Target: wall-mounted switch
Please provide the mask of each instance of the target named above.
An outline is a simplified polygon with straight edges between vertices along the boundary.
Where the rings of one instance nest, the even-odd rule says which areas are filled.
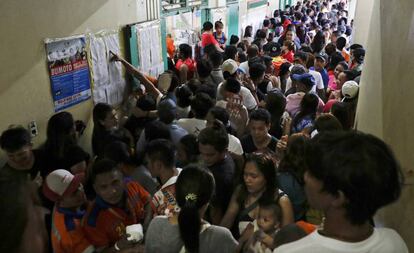
[[[31,121],[28,126],[30,134],[31,134],[31,137],[34,137],[38,135],[38,130],[36,121]]]

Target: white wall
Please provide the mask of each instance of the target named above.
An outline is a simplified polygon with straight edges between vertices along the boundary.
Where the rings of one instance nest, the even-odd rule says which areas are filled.
[[[379,0],[360,0],[356,2],[356,8],[354,22],[354,29],[353,42],[359,44],[366,45],[368,38],[368,29],[371,23],[372,9],[373,11],[374,2],[379,2]]]
[[[357,125],[358,129],[378,136],[391,146],[401,164],[406,179],[402,196],[398,202],[381,210],[375,218],[377,224],[382,225],[396,229],[407,243],[410,251],[414,253],[414,158],[413,154],[414,146],[414,88],[413,84],[414,74],[414,1],[410,0],[391,1],[387,0],[377,0],[369,4],[367,0],[360,0],[357,7],[371,5],[372,9],[371,16],[367,17],[367,13],[357,9],[356,25],[359,42],[367,41],[366,46],[367,52],[365,65],[360,85],[360,94],[357,115]],[[371,20],[369,25],[358,23],[366,20]]]

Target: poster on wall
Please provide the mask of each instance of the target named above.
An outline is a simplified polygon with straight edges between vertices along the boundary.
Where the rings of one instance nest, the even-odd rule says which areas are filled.
[[[119,36],[117,31],[111,32],[103,31],[98,33],[90,35],[91,66],[93,82],[93,97],[94,103],[106,103],[112,105],[118,105],[122,103],[124,96],[126,84],[125,78],[123,77],[122,64],[119,62],[110,61],[112,56],[110,52],[120,55],[120,49]]]
[[[55,112],[61,111],[81,102],[87,100],[91,97],[90,78],[89,68],[87,59],[86,42],[85,36],[80,36],[56,39],[46,39],[45,44],[47,56],[47,62],[51,83],[51,88]]]

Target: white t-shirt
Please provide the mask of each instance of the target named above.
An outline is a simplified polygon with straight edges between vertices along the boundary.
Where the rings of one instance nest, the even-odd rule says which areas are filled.
[[[206,126],[206,120],[199,119],[193,118],[182,118],[177,121],[177,125],[178,125],[185,129],[189,134],[194,134],[192,135],[198,136],[199,132],[205,128]]]
[[[300,252],[313,253],[387,253],[409,253],[408,249],[405,243],[395,230],[385,228],[374,228],[374,232],[370,237],[363,241],[355,243],[344,242],[320,235],[317,230],[316,230],[307,236],[297,241],[280,246],[273,251],[275,253],[296,253]]]
[[[316,89],[320,89],[318,90],[324,89],[324,86],[322,77],[320,73],[314,70],[309,70],[309,74],[310,74],[314,77],[315,81],[315,85],[312,87],[312,91],[316,93]]]
[[[235,113],[237,112],[230,111],[228,107],[227,109],[227,101],[223,100],[220,100],[216,102],[216,106],[226,109],[229,114],[230,118],[230,122],[232,127],[237,130],[239,126],[237,120],[234,118],[239,116]],[[242,108],[242,112],[241,113],[245,114],[243,115],[248,115],[248,111],[246,107],[243,104]]]
[[[243,149],[240,140],[236,137],[234,135],[228,134],[229,141],[228,150],[228,151],[237,155],[243,155]]]
[[[239,93],[243,100],[243,104],[249,111],[253,110],[257,108],[257,103],[254,97],[250,91],[250,90],[243,86],[242,85]],[[223,83],[220,83],[217,88],[217,100],[223,99],[223,98],[220,93]]]

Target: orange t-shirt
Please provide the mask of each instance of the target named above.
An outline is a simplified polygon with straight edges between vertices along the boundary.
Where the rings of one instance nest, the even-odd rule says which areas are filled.
[[[315,229],[316,231],[316,226],[310,223],[302,221],[299,221],[295,223],[301,228],[308,234],[312,233]]]
[[[350,54],[347,50],[343,49],[341,53],[342,53],[342,55],[347,63],[348,62],[350,61]]]
[[[283,63],[287,62],[287,60],[280,56],[278,56],[273,58],[272,63],[274,67],[274,71],[276,76],[278,76],[280,71],[280,68]]]
[[[145,217],[144,208],[146,204],[150,202],[150,195],[146,190],[137,183],[129,180],[126,180],[127,208],[126,210],[113,206],[107,203],[101,198],[98,195],[95,200],[88,210],[83,223],[86,236],[91,243],[97,248],[111,246],[121,238],[125,234],[126,226],[139,223],[142,223]]]
[[[166,40],[167,52],[170,57],[170,58],[174,58],[175,48],[174,44],[174,40],[171,38],[167,37]]]
[[[64,208],[54,207],[52,221],[51,238],[53,250],[54,253],[92,253],[95,249],[92,245],[86,238],[83,230],[81,226],[81,220],[85,212],[75,212]]]

